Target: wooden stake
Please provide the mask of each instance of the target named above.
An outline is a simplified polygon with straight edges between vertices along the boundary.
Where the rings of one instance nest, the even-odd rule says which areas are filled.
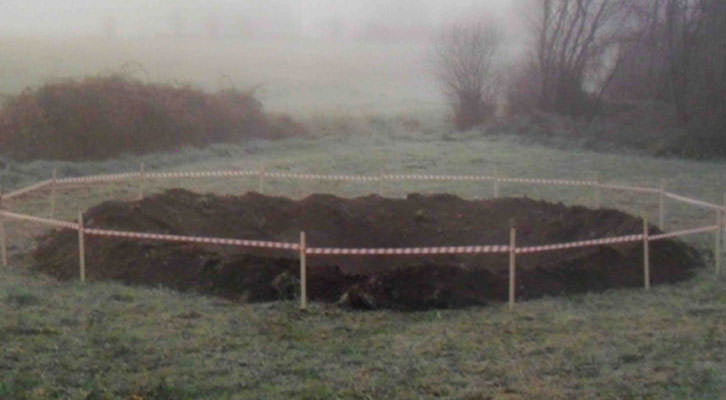
[[[493,186],[493,194],[495,199],[498,198],[499,198],[499,181],[500,173],[499,175],[499,171],[498,167],[495,171],[495,176]]]
[[[5,227],[4,218],[0,213],[0,254],[2,261],[2,267],[8,267],[7,242],[6,231]],[[3,195],[2,188],[0,185],[0,211],[4,210],[3,209]]]
[[[718,277],[720,275],[721,265],[721,244],[723,229],[723,211],[719,210],[716,211],[717,217],[717,224],[718,228],[715,233],[714,257],[715,263],[715,272]]]
[[[258,192],[261,194],[265,193],[264,192],[264,185],[265,167],[264,163],[260,163],[260,165],[258,177]]]
[[[665,230],[665,219],[666,215],[665,204],[665,195],[666,183],[665,179],[662,179],[661,182],[659,194],[659,225],[661,230]]]
[[[56,194],[57,172],[57,168],[54,168],[52,174],[51,190],[50,197],[50,211],[49,216],[52,220],[54,218],[56,205]]]
[[[596,177],[595,182],[596,182],[594,186],[594,205],[595,209],[597,209],[601,208],[601,193],[600,178],[599,173]]]
[[[300,298],[300,310],[307,310],[307,293],[306,270],[306,237],[305,232],[301,232],[300,235],[300,283],[301,287]]]
[[[643,251],[644,281],[644,288],[649,291],[651,282],[650,279],[650,260],[649,237],[649,230],[648,221],[647,217],[643,217]]]
[[[86,267],[85,260],[85,241],[83,215],[80,210],[78,213],[78,223],[79,227],[78,231],[79,245],[79,260],[80,278],[81,282],[85,282],[85,271]]]
[[[138,199],[141,200],[144,198],[145,175],[145,165],[142,161],[142,163],[140,163],[140,169],[139,180],[140,178],[139,185],[139,194]]]
[[[516,278],[516,229],[513,223],[510,229],[509,263],[509,309],[511,310],[514,306],[515,302]]]

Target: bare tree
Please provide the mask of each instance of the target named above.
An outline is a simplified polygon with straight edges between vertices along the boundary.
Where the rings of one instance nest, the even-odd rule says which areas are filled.
[[[588,113],[611,81],[613,71],[617,68],[620,62],[617,46],[630,9],[630,2],[623,0],[538,0],[538,14],[533,25],[533,32],[536,39],[535,56],[540,81],[539,108],[548,111],[571,115],[580,115]]]
[[[499,27],[493,24],[469,24],[459,23],[452,26],[440,33],[435,42],[434,51],[434,71],[448,98],[454,113],[454,121],[458,129],[466,129],[483,122],[494,113],[497,94],[497,80],[495,68],[495,60],[501,44],[503,36]]]

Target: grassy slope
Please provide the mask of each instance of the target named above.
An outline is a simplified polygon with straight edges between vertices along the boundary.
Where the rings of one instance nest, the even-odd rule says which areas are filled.
[[[63,283],[25,273],[28,264],[16,255],[32,243],[15,239],[13,244],[14,267],[0,272],[0,398],[83,398],[90,393],[116,398],[137,394],[150,398],[542,398],[719,398],[726,383],[726,288],[706,270],[692,281],[651,291],[627,290],[522,303],[511,313],[500,305],[464,310],[405,314],[386,312],[352,313],[316,303],[308,314],[300,314],[293,303],[242,305],[159,289],[131,288],[109,283]],[[386,171],[445,173],[488,173],[498,168],[502,174],[518,176],[592,178],[597,170],[602,180],[654,184],[663,177],[675,191],[717,202],[726,183],[722,164],[632,157],[557,150],[515,143],[511,139],[426,133],[413,137],[394,122],[368,121],[360,124],[357,136],[327,136],[314,140],[290,140],[283,142],[255,142],[240,146],[220,146],[207,150],[103,163],[13,165],[9,169],[24,179],[48,173],[44,169],[61,164],[64,174],[129,169],[142,159],[152,168],[204,169],[255,167],[264,159],[267,169],[322,172],[377,173],[382,165]],[[134,196],[137,187],[125,184],[65,192],[59,201],[61,217],[72,218],[77,207],[86,207],[106,197]],[[353,195],[372,192],[375,186],[309,183],[305,185],[267,182],[266,192],[298,194],[323,190]],[[590,203],[593,194],[582,190],[504,185],[503,195],[523,194],[576,203]],[[232,193],[257,187],[254,179],[232,182],[219,180],[167,182],[163,184]],[[469,196],[489,196],[490,185],[448,184],[406,185],[407,189],[425,191],[454,191]],[[655,214],[655,199],[607,193],[604,204]],[[669,203],[669,227],[692,226],[694,218],[709,222],[713,216]],[[47,212],[47,200],[38,197],[17,205],[18,209],[43,214]],[[401,195],[404,185],[387,184],[385,193]],[[31,228],[11,223],[10,230],[14,236]],[[710,236],[693,242],[703,247],[711,244]]]

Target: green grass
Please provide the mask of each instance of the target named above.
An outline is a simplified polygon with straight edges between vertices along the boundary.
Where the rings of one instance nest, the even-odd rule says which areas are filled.
[[[109,283],[80,284],[76,282],[59,283],[14,269],[0,271],[0,309],[6,317],[0,322],[0,338],[3,343],[0,398],[84,398],[92,393],[124,398],[136,394],[150,398],[437,398],[719,398],[724,387],[726,347],[723,342],[726,293],[723,282],[705,271],[691,282],[644,291],[626,290],[558,299],[550,298],[518,304],[513,313],[498,305],[464,310],[409,313],[344,311],[332,306],[313,304],[309,313],[300,313],[293,302],[245,305],[157,289],[131,288]]]
[[[500,304],[462,310],[443,310],[414,313],[345,311],[331,305],[313,304],[307,313],[298,312],[296,303],[243,304],[156,288],[133,288],[111,283],[62,282],[28,273],[29,261],[21,256],[33,245],[31,224],[9,223],[13,267],[0,270],[0,398],[133,398],[301,398],[422,398],[497,399],[668,398],[719,399],[726,384],[726,285],[708,269],[689,282],[643,290],[613,290],[605,293],[536,300],[518,304],[512,313]],[[258,141],[240,145],[98,163],[11,164],[9,170],[28,181],[45,168],[63,166],[63,175],[128,170],[144,159],[148,169],[181,169],[256,168],[263,160],[268,170],[376,174],[380,171],[418,173],[490,173],[498,169],[502,175],[529,177],[593,178],[597,173],[602,181],[657,185],[663,177],[673,191],[718,203],[726,183],[723,164],[561,150],[519,143],[506,137],[480,137],[475,131],[456,136],[426,124],[416,133],[401,130],[397,120],[357,121],[356,135],[332,135],[275,142]],[[58,200],[60,218],[71,219],[80,210],[107,198],[136,196],[137,188],[133,182],[63,190]],[[266,182],[267,193],[302,195],[319,190],[351,195],[375,192],[375,184]],[[254,178],[165,181],[147,188],[148,193],[176,186],[223,193],[238,193],[258,187]],[[593,193],[585,189],[502,185],[502,195],[526,195],[575,204],[591,204]],[[449,191],[469,197],[490,197],[492,186],[454,183],[385,184],[386,195],[402,195],[410,191]],[[647,212],[655,221],[657,198],[603,191],[603,204],[636,213]],[[668,202],[668,228],[687,227],[713,221],[713,214]],[[48,211],[47,192],[10,205],[17,210],[43,215]],[[704,250],[712,246],[712,236],[694,237],[691,242]]]

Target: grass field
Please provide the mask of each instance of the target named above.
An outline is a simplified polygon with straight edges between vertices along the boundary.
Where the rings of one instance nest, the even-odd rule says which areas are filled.
[[[520,303],[512,313],[500,304],[462,310],[443,310],[413,313],[345,311],[330,305],[313,304],[309,313],[298,312],[296,303],[242,304],[157,288],[133,288],[111,283],[60,282],[28,272],[29,261],[22,256],[34,243],[26,234],[35,231],[28,224],[9,224],[13,265],[0,271],[0,398],[74,398],[215,399],[242,398],[446,398],[469,399],[634,398],[719,399],[726,384],[726,293],[725,278],[716,278],[709,266],[694,279],[677,285],[656,287],[652,291],[622,290]],[[723,164],[559,150],[518,142],[507,136],[483,137],[474,131],[457,136],[430,122],[411,131],[401,128],[410,124],[395,118],[332,121],[320,126],[317,138],[262,142],[103,162],[7,164],[2,178],[18,185],[47,178],[55,166],[62,176],[132,170],[143,160],[149,169],[200,170],[226,168],[257,168],[263,161],[267,170],[376,174],[380,172],[487,173],[526,177],[598,178],[602,181],[657,185],[663,177],[671,190],[718,203],[726,184]],[[107,198],[136,196],[137,185],[130,183],[63,190],[59,200],[59,216],[71,220],[77,211]],[[266,193],[299,195],[322,190],[351,196],[373,192],[376,186],[311,182],[304,184],[267,181]],[[466,197],[489,197],[493,191],[489,184],[386,184],[384,194],[400,196],[410,191],[458,193]],[[584,189],[502,185],[502,195],[525,195],[570,203],[592,204],[592,193]],[[174,186],[233,194],[257,188],[256,179],[223,180],[172,180],[146,189],[148,193]],[[655,217],[657,198],[603,192],[603,204]],[[695,226],[713,221],[713,214],[668,202],[668,228]],[[43,216],[49,210],[45,192],[9,206]],[[710,261],[712,235],[692,239]]]
[[[302,314],[293,302],[244,304],[157,288],[138,288],[99,282],[61,282],[29,272],[31,261],[25,256],[42,230],[29,224],[8,223],[12,266],[0,270],[0,399],[234,399],[238,398],[375,399],[399,398],[508,399],[721,399],[726,380],[726,278],[716,278],[711,269],[713,238],[709,234],[688,239],[703,252],[710,265],[690,281],[651,290],[612,290],[605,293],[542,299],[518,304],[512,312],[499,303],[477,308],[410,313],[349,311],[318,303]],[[212,90],[232,85],[242,88],[254,87],[268,109],[293,113],[311,128],[312,137],[272,142],[260,141],[97,162],[76,163],[37,161],[23,164],[0,159],[0,183],[8,190],[49,178],[56,167],[60,177],[135,171],[143,161],[147,170],[199,170],[245,168],[302,172],[373,174],[381,173],[500,174],[505,176],[588,179],[658,187],[663,178],[669,190],[720,204],[726,185],[725,164],[588,152],[568,142],[551,149],[521,137],[474,131],[454,134],[445,122],[445,107],[426,69],[426,44],[247,43],[195,41],[180,43],[165,39],[123,40],[109,44],[93,38],[62,39],[1,37],[0,92],[9,94],[51,79],[124,70],[145,81],[187,83]],[[134,182],[60,190],[57,217],[70,220],[81,210],[111,198],[135,198],[139,188]],[[376,185],[270,181],[265,182],[265,193],[299,196],[315,192],[330,192],[350,196],[374,193]],[[402,196],[409,192],[452,192],[467,197],[490,197],[493,189],[489,183],[388,183],[382,188],[386,196]],[[572,204],[592,204],[594,192],[581,188],[501,185],[502,196],[527,196]],[[147,195],[173,186],[220,193],[238,193],[257,189],[257,179],[148,181]],[[602,205],[657,219],[657,197],[603,191]],[[714,223],[714,214],[668,201],[667,230]],[[48,191],[6,204],[12,209],[37,215],[48,215]]]

